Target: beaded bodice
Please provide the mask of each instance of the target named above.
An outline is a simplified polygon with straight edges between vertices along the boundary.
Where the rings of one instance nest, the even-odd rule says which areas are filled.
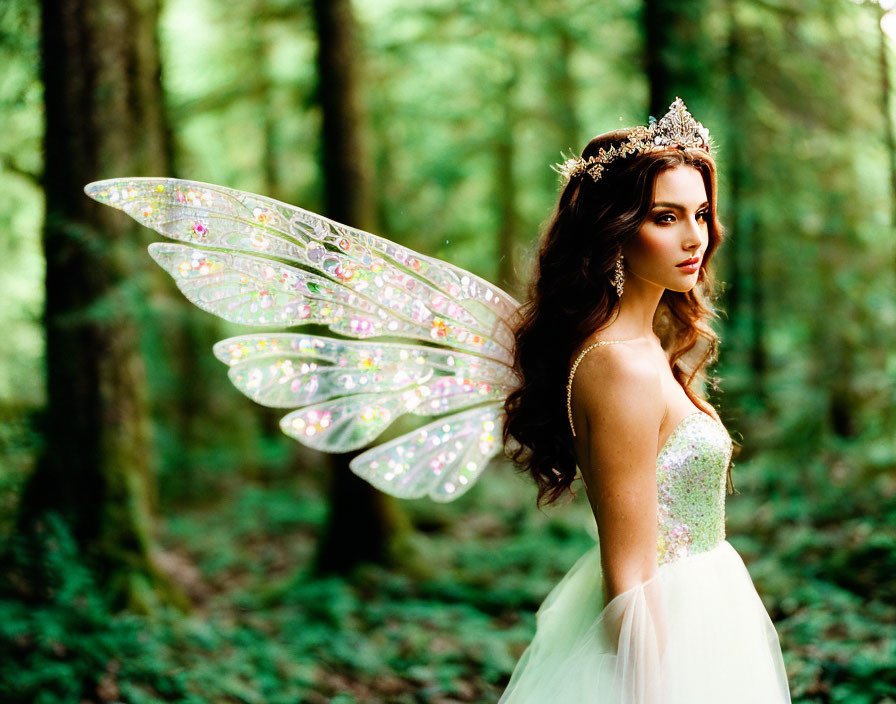
[[[697,411],[685,417],[673,431],[659,453],[656,464],[658,515],[658,565],[711,549],[725,539],[725,505],[726,471],[733,447],[731,438],[724,427],[705,412]]]

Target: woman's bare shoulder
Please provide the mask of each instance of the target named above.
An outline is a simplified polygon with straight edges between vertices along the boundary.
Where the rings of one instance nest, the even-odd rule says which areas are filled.
[[[661,378],[654,357],[646,350],[626,344],[599,346],[585,357],[576,374],[582,373],[582,390],[601,390],[601,397],[625,395],[638,392],[661,397]]]
[[[665,403],[660,374],[655,358],[645,346],[624,343],[600,346],[586,355],[576,372],[574,383],[574,405],[580,408],[590,425],[600,425],[605,428],[611,428],[619,424],[627,426],[640,425],[652,428],[655,423],[657,432],[665,410]]]

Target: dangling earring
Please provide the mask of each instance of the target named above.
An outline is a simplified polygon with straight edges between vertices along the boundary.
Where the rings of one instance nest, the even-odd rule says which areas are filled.
[[[615,264],[614,276],[611,279],[611,283],[616,287],[617,295],[621,298],[624,288],[623,255],[620,254]]]

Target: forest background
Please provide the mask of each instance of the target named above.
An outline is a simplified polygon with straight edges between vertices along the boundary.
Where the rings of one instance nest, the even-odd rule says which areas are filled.
[[[279,412],[255,405],[232,387],[210,346],[223,337],[250,331],[193,308],[146,254],[145,244],[161,238],[82,195],[88,181],[116,176],[173,175],[263,193],[372,231],[475,272],[522,297],[538,236],[556,201],[560,182],[548,166],[598,133],[661,115],[678,94],[714,135],[721,178],[721,216],[729,235],[718,255],[721,356],[712,371],[723,381],[710,396],[740,448],[733,472],[739,493],[728,497],[728,539],[741,553],[780,635],[795,702],[896,702],[896,213],[896,131],[893,123],[892,4],[842,0],[398,1],[6,0],[0,6],[0,323],[7,344],[0,360],[0,697],[4,702],[495,702],[532,633],[540,600],[593,541],[584,497],[539,513],[533,486],[504,462],[494,462],[470,492],[454,504],[388,500],[346,471],[347,457],[316,454],[279,433]]]

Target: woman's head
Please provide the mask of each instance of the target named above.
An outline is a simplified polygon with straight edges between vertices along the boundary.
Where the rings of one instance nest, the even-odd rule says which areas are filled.
[[[705,279],[706,266],[724,234],[716,216],[716,172],[714,159],[702,149],[672,149],[619,158],[605,166],[602,176],[595,182],[586,171],[571,178],[562,191],[556,213],[542,240],[542,260],[553,255],[565,261],[577,259],[588,266],[585,278],[592,286],[608,282],[618,255],[623,254],[627,275],[630,267],[636,275],[651,265],[650,254],[662,255],[648,244],[663,229],[662,240],[667,243],[672,232],[680,232],[682,216],[703,213],[704,208],[676,213],[664,222],[675,224],[670,228],[655,224],[651,218],[675,210],[667,208],[653,210],[654,203],[669,202],[690,206],[702,206],[705,202],[705,242],[701,246],[702,263],[699,272],[689,278],[662,277],[673,291],[684,292]],[[621,145],[631,132],[630,127],[594,137],[582,152],[583,159],[596,156],[599,150]]]
[[[697,283],[700,266],[709,241],[710,220],[712,216],[702,172],[689,164],[680,164],[658,172],[655,177],[651,204],[646,216],[636,234],[623,243],[624,267],[629,287],[649,288],[661,292],[666,289],[683,293],[692,289]],[[682,268],[682,264],[690,259],[694,261],[694,267]]]
[[[539,488],[539,503],[551,503],[570,487],[577,474],[571,434],[565,411],[566,384],[571,356],[589,336],[609,324],[620,302],[611,280],[617,259],[623,254],[625,285],[661,287],[662,293],[653,326],[669,355],[673,373],[697,406],[705,405],[694,382],[702,380],[702,369],[715,358],[717,338],[709,325],[713,281],[708,266],[725,233],[717,219],[716,166],[711,156],[701,149],[676,147],[617,158],[607,165],[596,182],[586,170],[571,177],[562,190],[557,208],[541,239],[534,277],[516,329],[515,365],[522,384],[505,401],[504,443],[516,442],[509,455],[531,473]],[[581,154],[582,158],[597,157],[599,150],[622,145],[632,131],[624,128],[593,138]],[[700,257],[700,267],[693,275],[676,268],[677,263],[695,256]]]

